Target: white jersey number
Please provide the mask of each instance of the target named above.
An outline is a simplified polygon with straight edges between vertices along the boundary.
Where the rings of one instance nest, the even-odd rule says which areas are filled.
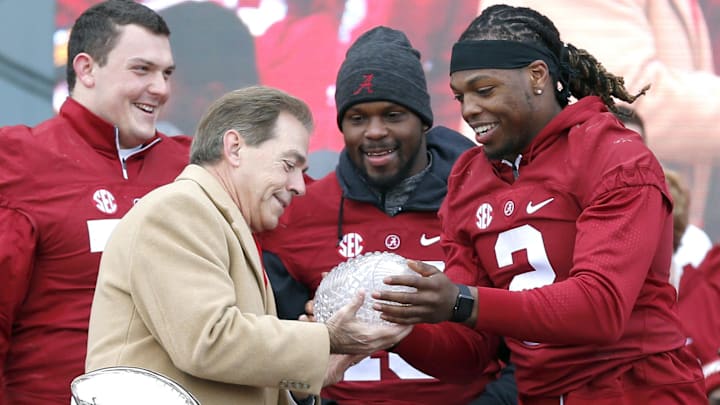
[[[519,227],[505,231],[499,234],[495,247],[496,257],[499,269],[513,264],[512,254],[517,251],[526,250],[529,263],[533,270],[525,273],[519,274],[513,277],[508,289],[511,291],[517,291],[545,286],[553,283],[557,276],[548,259],[542,235],[538,230],[529,225],[524,225]]]
[[[344,381],[381,381],[380,363],[380,359],[376,358],[368,357],[346,370],[344,376]],[[388,353],[389,367],[400,379],[433,379],[433,377],[423,373],[413,367],[403,359],[397,353]]]

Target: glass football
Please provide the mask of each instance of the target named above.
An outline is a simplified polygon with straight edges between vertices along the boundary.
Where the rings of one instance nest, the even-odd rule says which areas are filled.
[[[314,302],[314,314],[317,321],[324,323],[337,311],[349,302],[361,288],[365,291],[365,300],[356,315],[358,319],[371,324],[392,324],[380,318],[380,313],[371,307],[377,301],[370,296],[373,291],[401,291],[414,292],[415,288],[404,286],[391,286],[383,283],[384,278],[391,275],[419,275],[407,266],[406,259],[399,255],[387,252],[372,252],[349,259],[337,265],[324,277],[315,293]]]

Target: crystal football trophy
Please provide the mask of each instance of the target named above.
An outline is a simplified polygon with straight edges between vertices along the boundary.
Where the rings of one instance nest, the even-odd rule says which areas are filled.
[[[393,286],[384,284],[383,279],[388,276],[395,275],[419,275],[407,266],[406,259],[399,255],[387,252],[372,252],[349,259],[337,265],[324,277],[315,293],[314,302],[314,316],[318,322],[325,322],[337,311],[352,300],[360,289],[365,290],[365,300],[355,316],[366,323],[391,325],[391,323],[380,318],[380,313],[371,307],[377,301],[370,296],[373,291],[398,291],[415,292],[415,288],[404,286]]]
[[[157,373],[142,368],[132,367],[115,366],[96,370],[76,377],[71,383],[71,405],[200,405],[199,401],[179,384]]]

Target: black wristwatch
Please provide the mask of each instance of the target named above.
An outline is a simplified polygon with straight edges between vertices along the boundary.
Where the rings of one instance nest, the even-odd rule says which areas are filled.
[[[475,304],[475,300],[470,291],[469,287],[462,284],[456,284],[459,289],[455,304],[453,308],[453,313],[451,319],[452,322],[463,322],[470,318]]]

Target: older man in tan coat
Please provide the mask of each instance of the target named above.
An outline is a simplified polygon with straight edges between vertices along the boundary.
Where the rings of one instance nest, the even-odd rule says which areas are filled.
[[[280,91],[260,86],[233,91],[214,103],[202,119],[191,149],[190,163],[174,183],[160,188],[143,198],[118,225],[103,255],[91,316],[86,369],[91,370],[114,365],[136,366],[159,372],[181,384],[206,405],[291,403],[307,399],[307,393],[318,394],[323,385],[336,382],[353,359],[396,344],[410,331],[401,326],[369,326],[354,318],[361,296],[325,324],[277,319],[272,290],[264,273],[253,233],[276,227],[278,218],[294,196],[303,194],[309,134],[312,128],[312,116],[303,102]],[[330,353],[348,353],[356,356],[331,356]]]

